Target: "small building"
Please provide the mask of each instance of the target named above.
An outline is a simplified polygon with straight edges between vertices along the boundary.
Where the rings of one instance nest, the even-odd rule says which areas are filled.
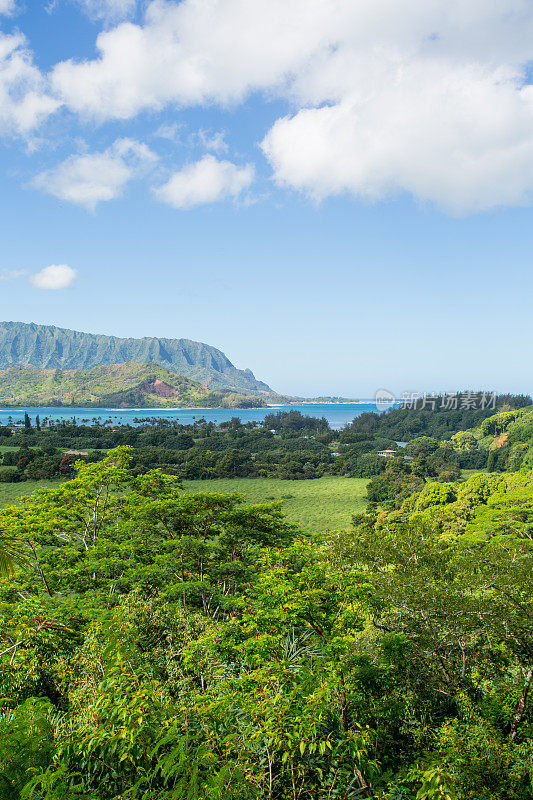
[[[396,451],[388,449],[384,450],[377,451],[377,455],[383,457],[387,458],[393,455]]]
[[[84,451],[70,450],[66,451],[64,451],[64,455],[67,456],[88,456],[88,452]]]

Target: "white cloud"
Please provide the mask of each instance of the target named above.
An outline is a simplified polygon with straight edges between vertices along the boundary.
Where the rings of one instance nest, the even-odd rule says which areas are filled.
[[[229,149],[227,142],[225,140],[225,133],[222,131],[213,132],[200,129],[197,135],[198,141],[204,148],[218,154],[226,153]]]
[[[181,143],[181,135],[183,127],[183,124],[176,122],[171,123],[165,123],[159,126],[153,135],[155,137],[169,140],[178,144]]]
[[[189,209],[199,205],[215,202],[230,198],[235,199],[252,183],[254,176],[254,170],[251,164],[240,167],[227,160],[219,160],[210,154],[198,161],[188,165],[172,175],[168,182],[154,191],[159,200],[179,209]]]
[[[314,29],[319,20],[306,12],[329,4],[316,0],[188,0],[177,3],[155,0],[147,7],[145,26],[124,23],[99,35],[97,39],[98,59],[84,62],[66,61],[55,66],[52,77],[54,88],[73,110],[99,118],[130,118],[145,109],[159,109],[170,103],[189,105],[213,101],[228,103],[242,100],[253,89],[270,87],[283,77],[285,70],[299,67],[322,37],[322,31]]]
[[[118,140],[104,152],[73,155],[53,169],[42,172],[33,180],[33,185],[60,199],[81,205],[92,211],[99,202],[112,200],[120,196],[131,179],[143,173],[145,169],[156,161],[157,157],[145,144],[127,138]]]
[[[10,15],[14,13],[16,9],[16,4],[15,0],[0,0],[0,14],[5,15]]]
[[[26,274],[25,270],[4,270],[6,269],[0,271],[0,281],[9,281],[16,280]]]
[[[446,66],[426,63],[399,67],[394,81],[380,90],[349,95],[333,105],[301,110],[296,114],[277,121],[264,140],[263,149],[274,169],[275,177],[279,184],[298,189],[316,199],[348,192],[361,199],[372,201],[407,192],[420,199],[434,201],[453,213],[460,214],[488,209],[501,204],[516,205],[531,201],[533,187],[533,87],[518,87],[513,76],[487,74],[476,67],[450,68]]]
[[[461,213],[500,205],[528,203],[533,186],[533,94],[526,82],[526,67],[533,59],[533,4],[528,0],[341,0],[156,0],[149,4],[143,25],[124,23],[97,36],[97,59],[81,62],[65,61],[54,68],[51,81],[58,96],[74,111],[99,119],[128,119],[146,110],[217,103],[223,106],[243,102],[253,91],[284,98],[294,105],[293,113],[275,123],[262,144],[278,182],[319,199],[344,192],[373,201],[403,191]]]
[[[76,270],[67,265],[52,265],[44,268],[39,272],[31,276],[30,280],[33,285],[38,288],[48,290],[61,290],[70,287],[75,280],[77,275]]]
[[[33,62],[32,55],[26,46],[25,38],[20,34],[7,35],[0,33],[0,133],[12,135],[28,135],[48,116],[58,108],[59,102],[48,93],[45,80]]]
[[[193,132],[187,133],[185,124],[180,122],[162,123],[154,132],[153,136],[159,138],[166,139],[175,143],[175,144],[191,148],[201,148],[215,153],[218,155],[228,152],[229,148],[225,138],[227,134],[223,131],[215,131],[201,128]]]
[[[117,22],[121,20],[127,19],[134,14],[137,6],[137,0],[78,0],[78,3],[92,20],[102,20],[109,23]]]

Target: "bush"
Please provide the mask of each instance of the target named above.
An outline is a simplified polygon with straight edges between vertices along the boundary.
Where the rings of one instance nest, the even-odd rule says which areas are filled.
[[[0,483],[15,483],[24,480],[24,475],[17,468],[7,467],[9,468],[0,469]]]
[[[463,721],[455,720],[446,723],[441,730],[440,739],[440,750],[453,777],[458,800],[530,800],[532,787],[529,772],[531,768],[531,752],[526,752],[514,747],[497,731],[493,729],[487,721],[480,719],[475,720],[471,719]]]
[[[18,800],[21,790],[26,783],[31,772],[45,770],[50,763],[53,741],[53,731],[51,721],[52,707],[48,700],[32,697],[14,709],[0,716],[0,795],[3,800]]]
[[[351,462],[349,471],[351,477],[364,478],[371,478],[379,474],[385,470],[385,458],[372,454],[368,454],[360,457]]]

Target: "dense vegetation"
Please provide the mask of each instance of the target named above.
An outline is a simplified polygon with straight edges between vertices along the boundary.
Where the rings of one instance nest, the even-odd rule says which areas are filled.
[[[173,407],[243,407],[266,406],[265,401],[258,396],[239,393],[229,390],[210,390],[198,382],[172,372],[156,364],[143,364],[128,363],[83,370],[40,369],[31,367],[12,366],[0,369],[0,404],[4,407],[37,406],[126,407],[142,408]]]
[[[362,414],[340,432],[331,430],[326,420],[307,416],[295,411],[268,414],[262,423],[241,423],[237,417],[219,426],[201,419],[191,425],[181,425],[173,421],[149,419],[139,420],[137,425],[119,426],[87,420],[48,424],[46,418],[38,423],[27,419],[25,426],[0,426],[0,439],[13,446],[25,447],[25,459],[33,448],[82,451],[105,450],[124,445],[134,447],[133,468],[138,474],[153,468],[159,468],[184,480],[235,478],[313,479],[328,475],[373,479],[369,489],[369,499],[378,502],[391,502],[398,505],[429,478],[445,482],[459,478],[462,469],[518,469],[528,448],[523,444],[512,448],[500,438],[505,432],[502,427],[498,440],[482,432],[481,427],[465,431],[466,422],[486,425],[495,411],[447,412],[455,422],[445,425],[447,439],[441,440],[433,434],[444,426],[437,411],[435,423],[429,415],[419,417],[416,410],[398,409],[382,414]],[[511,421],[528,410],[523,405],[527,398],[509,396],[498,399],[499,418]],[[12,472],[2,480],[17,480],[25,478]],[[395,440],[400,431],[406,439]],[[5,466],[13,464],[11,455]]]
[[[265,383],[258,381],[249,369],[239,371],[221,351],[211,346],[186,339],[169,339],[146,337],[141,339],[123,338],[85,333],[49,326],[16,322],[0,322],[0,365],[12,365],[31,366],[44,369],[89,370],[96,367],[127,363],[158,364],[173,372],[199,382],[213,389],[230,389],[238,392],[268,394],[272,391]]]
[[[408,404],[392,408],[384,414],[366,413],[354,419],[352,423],[346,431],[346,435],[361,434],[393,439],[397,441],[408,441],[420,435],[432,436],[440,440],[448,439],[458,432],[477,427],[484,420],[494,415],[497,409],[517,410],[532,404],[531,396],[523,395],[510,395],[488,396],[483,393],[468,392],[454,396],[441,395],[428,400],[421,398],[414,402],[412,407]]]
[[[132,469],[139,474],[157,466],[184,479],[247,477],[270,477],[290,479],[316,478],[324,474],[333,474],[336,457],[330,445],[335,436],[325,420],[302,416],[297,412],[286,412],[278,415],[268,415],[263,424],[248,423],[244,425],[236,418],[219,426],[200,420],[193,425],[186,426],[164,420],[147,422],[136,426],[122,426],[114,428],[107,425],[64,423],[49,425],[43,419],[38,430],[34,421],[13,431],[9,426],[0,429],[0,439],[12,446],[65,448],[81,451],[93,450],[106,450],[117,446],[128,445],[134,448]]]
[[[351,530],[312,536],[286,523],[276,502],[246,506],[238,495],[182,492],[176,477],[156,470],[131,469],[137,450],[119,446],[94,463],[78,462],[74,478],[0,512],[1,569],[7,578],[1,586],[0,784],[5,800],[130,800],[218,800],[304,800],[375,798],[394,800],[530,800],[533,796],[533,719],[528,701],[533,672],[533,486],[530,466],[480,473],[462,481],[432,479],[427,465],[436,452],[432,436],[410,440],[411,463],[401,455],[384,459],[390,471],[402,462],[420,482],[401,504],[377,500],[354,518]],[[527,445],[533,435],[533,408],[496,414],[451,444],[436,442],[437,448],[501,449]],[[315,427],[315,441],[332,434],[321,423],[283,417],[268,422],[295,435]],[[161,436],[185,436],[182,431],[161,428]],[[16,573],[10,576],[10,557],[16,559]]]

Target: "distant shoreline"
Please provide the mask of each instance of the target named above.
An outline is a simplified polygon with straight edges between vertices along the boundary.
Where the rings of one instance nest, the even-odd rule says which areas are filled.
[[[211,411],[218,410],[222,411],[263,410],[273,408],[286,408],[291,406],[338,405],[374,405],[374,400],[355,400],[342,402],[328,401],[306,401],[291,403],[266,404],[265,406],[248,406],[236,407],[214,406],[205,407],[185,406],[176,407],[162,406],[146,408],[142,407],[127,407],[77,406],[63,406],[0,406],[0,411],[7,412],[13,411],[20,412],[35,409],[42,409],[60,411],[75,410],[82,410],[98,412],[133,412],[166,411],[170,412],[181,411]]]
[[[375,410],[374,404],[360,401],[353,403],[321,403],[317,401],[309,401],[303,404],[296,403],[273,405],[266,407],[243,408],[183,407],[118,408],[114,407],[97,408],[80,406],[52,407],[34,406],[0,407],[0,425],[13,425],[17,430],[23,422],[25,412],[33,424],[38,414],[42,423],[46,420],[53,424],[63,421],[67,424],[75,419],[76,423],[90,426],[94,418],[95,424],[115,426],[126,425],[138,426],[152,421],[174,421],[180,424],[187,425],[198,423],[201,419],[218,424],[229,421],[234,417],[238,418],[242,423],[251,422],[259,423],[272,414],[295,411],[305,416],[325,417],[333,430],[337,430],[352,422],[354,418],[365,412]]]

